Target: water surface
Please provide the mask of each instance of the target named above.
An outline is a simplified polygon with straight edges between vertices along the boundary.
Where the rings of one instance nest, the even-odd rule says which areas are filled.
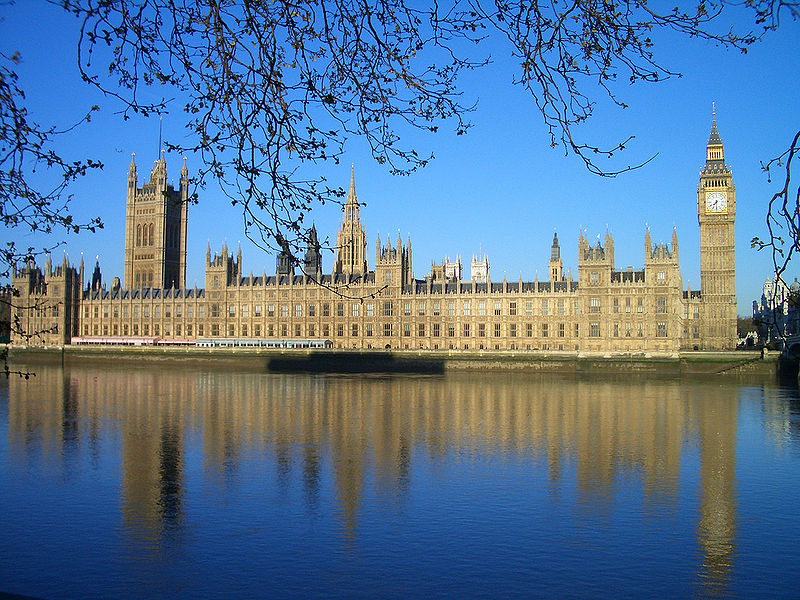
[[[791,596],[799,589],[800,403],[797,390],[762,381],[654,379],[645,377],[569,378],[554,375],[476,374],[433,376],[282,375],[171,369],[60,368],[37,366],[34,379],[0,382],[0,518],[4,541],[0,555],[0,591],[42,598],[353,597],[707,597],[740,598]]]

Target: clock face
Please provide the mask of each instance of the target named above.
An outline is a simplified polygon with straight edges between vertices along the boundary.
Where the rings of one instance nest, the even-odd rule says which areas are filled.
[[[706,195],[706,212],[725,212],[727,209],[727,194],[724,192],[717,191],[715,192],[711,192]]]

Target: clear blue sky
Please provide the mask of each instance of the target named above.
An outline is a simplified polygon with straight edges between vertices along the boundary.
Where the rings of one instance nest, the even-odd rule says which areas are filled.
[[[362,141],[354,139],[342,164],[322,168],[330,182],[347,187],[351,162],[355,164],[357,192],[368,237],[369,264],[374,267],[374,238],[411,234],[415,276],[428,274],[431,262],[460,255],[468,277],[470,257],[481,250],[489,254],[492,280],[545,277],[554,228],[558,231],[565,267],[577,272],[578,229],[585,228],[591,241],[610,228],[615,240],[616,268],[642,267],[646,223],[654,241],[670,241],[673,224],[677,227],[684,287],[699,288],[699,237],[696,209],[696,188],[711,124],[711,104],[716,101],[718,126],[737,189],[736,253],[739,314],[748,314],[771,270],[771,257],[750,248],[751,237],[765,234],[764,214],[775,186],[768,184],[759,164],[783,151],[799,127],[797,92],[800,79],[800,23],[786,20],[781,29],[743,55],[699,41],[670,37],[655,49],[660,60],[684,77],[653,85],[621,86],[620,97],[631,107],[622,111],[601,101],[592,122],[585,127],[601,145],[636,135],[625,154],[625,165],[659,154],[645,167],[609,180],[589,174],[578,159],[550,147],[547,134],[532,100],[511,84],[513,66],[504,48],[494,50],[495,65],[462,79],[466,98],[478,100],[472,131],[460,137],[443,127],[438,134],[412,137],[414,146],[437,157],[428,167],[408,177],[394,177],[372,161]],[[76,215],[101,215],[106,227],[98,233],[63,236],[70,259],[77,262],[82,251],[89,268],[98,254],[105,279],[122,276],[126,173],[132,151],[136,153],[141,185],[158,153],[158,118],[122,121],[113,102],[80,83],[75,70],[76,21],[42,0],[19,0],[16,6],[0,6],[0,44],[4,52],[19,50],[24,61],[19,70],[36,121],[61,124],[77,120],[87,107],[97,103],[102,109],[92,122],[64,140],[76,157],[92,156],[106,165],[73,187]],[[187,285],[203,285],[206,243],[217,251],[225,240],[233,249],[241,239],[245,273],[275,272],[275,260],[244,240],[241,215],[211,186],[190,209]],[[312,216],[321,237],[334,239],[342,213],[337,205],[326,205]],[[178,110],[163,121],[164,139],[178,140],[184,131]],[[24,245],[43,245],[42,238],[16,230],[4,234]],[[177,182],[182,159],[168,155],[169,177]],[[334,257],[324,254],[324,269],[329,272]]]

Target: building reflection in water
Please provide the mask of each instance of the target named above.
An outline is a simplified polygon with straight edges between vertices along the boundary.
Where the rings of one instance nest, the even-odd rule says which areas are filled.
[[[736,478],[735,474],[736,454],[737,415],[738,399],[713,392],[713,388],[709,387],[699,401],[689,402],[696,413],[693,420],[698,428],[698,438],[700,450],[700,480],[701,484],[700,515],[697,532],[702,558],[701,583],[704,587],[703,595],[710,597],[725,596],[732,573],[735,551],[736,521]]]
[[[274,459],[277,487],[286,491],[297,482],[308,514],[318,514],[325,495],[326,475],[332,479],[340,526],[346,540],[356,540],[364,494],[375,494],[402,507],[411,489],[414,455],[423,451],[434,465],[452,456],[492,455],[502,459],[518,458],[542,465],[555,493],[567,472],[574,474],[580,510],[602,514],[613,504],[620,477],[641,477],[645,503],[656,515],[677,505],[681,464],[686,447],[699,447],[699,519],[696,529],[701,556],[700,581],[711,591],[725,589],[734,565],[736,535],[736,387],[697,384],[687,392],[675,381],[564,380],[547,375],[539,376],[356,377],[256,374],[142,369],[121,371],[87,367],[68,370],[42,367],[33,382],[10,380],[10,448],[17,460],[49,460],[58,468],[68,469],[69,456],[85,445],[95,454],[105,427],[117,430],[121,441],[121,501],[123,522],[130,535],[152,543],[180,535],[184,526],[188,440],[202,453],[203,482],[222,493],[236,484],[244,453],[259,453]]]

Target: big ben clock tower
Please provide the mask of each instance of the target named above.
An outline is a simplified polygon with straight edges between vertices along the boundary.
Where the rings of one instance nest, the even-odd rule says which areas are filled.
[[[700,259],[701,293],[703,309],[703,322],[701,326],[702,349],[735,349],[737,336],[737,309],[735,291],[735,244],[734,231],[736,208],[736,198],[731,169],[725,164],[723,143],[717,130],[715,109],[710,137],[707,144],[706,164],[701,172],[697,190],[698,200],[698,217],[700,232]]]

